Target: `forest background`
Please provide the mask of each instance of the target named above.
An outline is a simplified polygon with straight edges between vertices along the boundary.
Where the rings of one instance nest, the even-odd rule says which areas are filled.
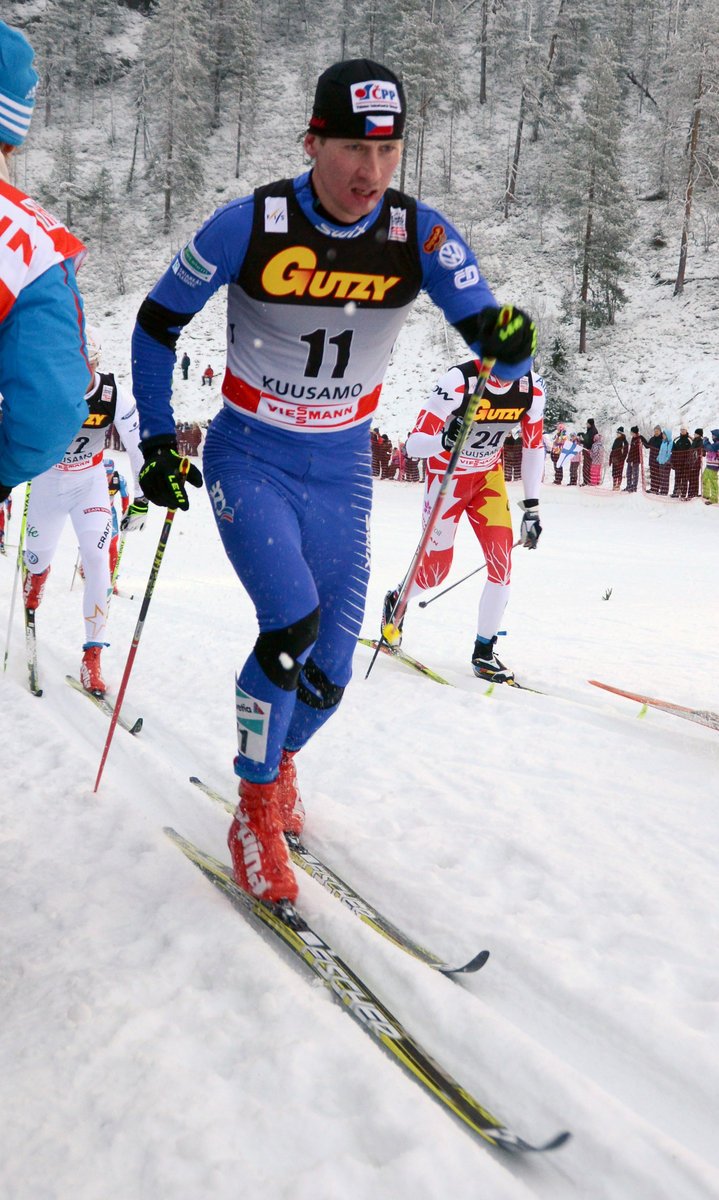
[[[178,248],[217,206],[274,178],[293,176],[303,167],[302,143],[317,74],[342,57],[369,56],[390,66],[404,78],[410,109],[398,186],[442,209],[469,241],[499,299],[517,302],[534,314],[541,328],[539,366],[548,385],[547,425],[572,417],[695,426],[719,425],[719,391],[712,384],[719,324],[719,7],[714,0],[401,0],[391,6],[367,0],[5,0],[3,17],[26,33],[35,48],[41,79],[31,138],[14,161],[15,182],[60,216],[86,243],[91,253],[80,277],[90,320],[104,328],[111,352],[105,365],[129,380],[129,335],[138,305]],[[464,352],[463,343],[428,301],[420,300],[402,339],[413,339],[416,371],[389,372],[379,420],[397,434],[404,432],[434,376]],[[219,300],[193,322],[182,346],[221,367],[225,322]]]

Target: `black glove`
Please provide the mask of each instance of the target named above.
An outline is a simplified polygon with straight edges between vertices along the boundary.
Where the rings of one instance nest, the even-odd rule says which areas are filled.
[[[441,440],[443,449],[450,452],[454,449],[462,423],[462,418],[458,416],[452,416],[446,423],[441,435]]]
[[[520,502],[519,507],[524,510],[520,530],[520,541],[522,546],[532,549],[536,548],[542,529],[539,519],[538,508],[538,500],[527,500]]]
[[[149,505],[147,500],[143,495],[135,499],[129,506],[121,522],[121,530],[125,532],[143,529],[147,517]]]
[[[0,484],[0,503],[4,502],[10,495],[13,489],[12,486],[7,486],[1,483]]]
[[[174,439],[168,439],[158,444],[154,438],[140,445],[145,459],[145,464],[140,473],[139,480],[146,498],[153,503],[164,508],[186,510],[190,507],[186,491],[187,482],[195,487],[201,487],[203,480],[198,467],[179,456]],[[183,462],[189,463],[187,473],[180,474],[180,467]]]
[[[535,355],[537,346],[537,332],[535,323],[524,311],[511,305],[500,307],[486,307],[477,316],[477,336],[480,342],[484,356],[494,358],[503,363],[513,365]]]

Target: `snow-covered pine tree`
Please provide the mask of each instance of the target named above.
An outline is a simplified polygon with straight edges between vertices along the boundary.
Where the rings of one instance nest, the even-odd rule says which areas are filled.
[[[195,195],[204,182],[205,147],[210,125],[211,101],[210,67],[203,46],[204,29],[208,14],[205,0],[159,0],[145,29],[138,72],[145,74],[145,120],[149,133],[150,144],[149,179],[161,189],[163,200],[162,228],[165,235],[171,232],[174,204]]]
[[[671,40],[669,59],[669,94],[673,101],[670,109],[683,115],[678,125],[683,144],[676,146],[676,160],[681,163],[683,204],[679,258],[674,294],[680,294],[684,288],[694,207],[697,199],[713,194],[714,203],[719,192],[719,9],[713,0],[692,0],[678,23],[678,32]]]
[[[599,38],[595,41],[587,89],[581,104],[581,114],[570,124],[567,148],[567,175],[560,193],[560,200],[569,218],[569,243],[577,266],[580,281],[577,308],[579,316],[579,353],[586,353],[588,325],[614,324],[615,310],[627,300],[621,286],[630,271],[629,250],[633,227],[634,202],[624,181],[621,150],[621,120],[622,98],[617,76],[617,51],[612,40]]]

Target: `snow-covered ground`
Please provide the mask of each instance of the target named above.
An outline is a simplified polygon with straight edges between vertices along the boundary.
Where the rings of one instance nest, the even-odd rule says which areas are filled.
[[[146,719],[138,739],[117,730],[98,795],[92,789],[107,730],[106,720],[62,679],[79,668],[82,628],[72,532],[67,527],[38,617],[42,700],[26,691],[21,623],[17,614],[0,699],[2,741],[0,1005],[0,1154],[3,1200],[230,1200],[257,1194],[272,1200],[395,1200],[400,1195],[461,1200],[705,1200],[719,1194],[716,1106],[719,1087],[717,864],[719,740],[717,733],[597,691],[589,678],[718,711],[716,509],[549,486],[542,499],[543,535],[537,552],[515,551],[514,591],[499,652],[539,695],[499,688],[488,698],[468,667],[481,574],[407,620],[404,646],[457,684],[443,688],[381,657],[365,681],[369,650],[357,649],[355,675],[340,712],[300,756],[309,844],[390,917],[439,954],[457,960],[487,946],[492,954],[483,971],[458,983],[437,976],[379,938],[303,874],[299,900],[306,915],[440,1062],[496,1114],[532,1141],[568,1127],[574,1137],[558,1152],[516,1162],[476,1141],[374,1045],[333,1001],[254,931],[162,835],[169,823],[224,858],[227,818],[187,782],[194,772],[230,795],[234,741],[233,678],[256,634],[252,610],[224,559],[204,493],[175,521],[129,684],[125,709]],[[375,633],[383,592],[403,574],[419,536],[421,487],[386,482],[376,486],[372,575],[365,631]],[[163,517],[156,509],[147,529],[128,538],[104,665],[110,687],[119,684]],[[460,528],[453,580],[482,562],[469,528]],[[5,631],[14,560],[0,559],[0,627]],[[16,543],[21,500],[19,488],[8,541]]]

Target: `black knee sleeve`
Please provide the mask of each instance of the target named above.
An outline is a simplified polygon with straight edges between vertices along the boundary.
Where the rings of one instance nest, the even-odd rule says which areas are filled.
[[[340,702],[345,688],[332,683],[310,657],[302,669],[302,677],[298,685],[298,698],[309,707],[318,710],[326,710],[334,707]]]
[[[284,628],[260,634],[255,644],[254,652],[259,664],[271,683],[287,691],[294,691],[297,687],[302,664],[298,661],[299,655],[315,642],[319,631],[319,606],[300,620]]]

